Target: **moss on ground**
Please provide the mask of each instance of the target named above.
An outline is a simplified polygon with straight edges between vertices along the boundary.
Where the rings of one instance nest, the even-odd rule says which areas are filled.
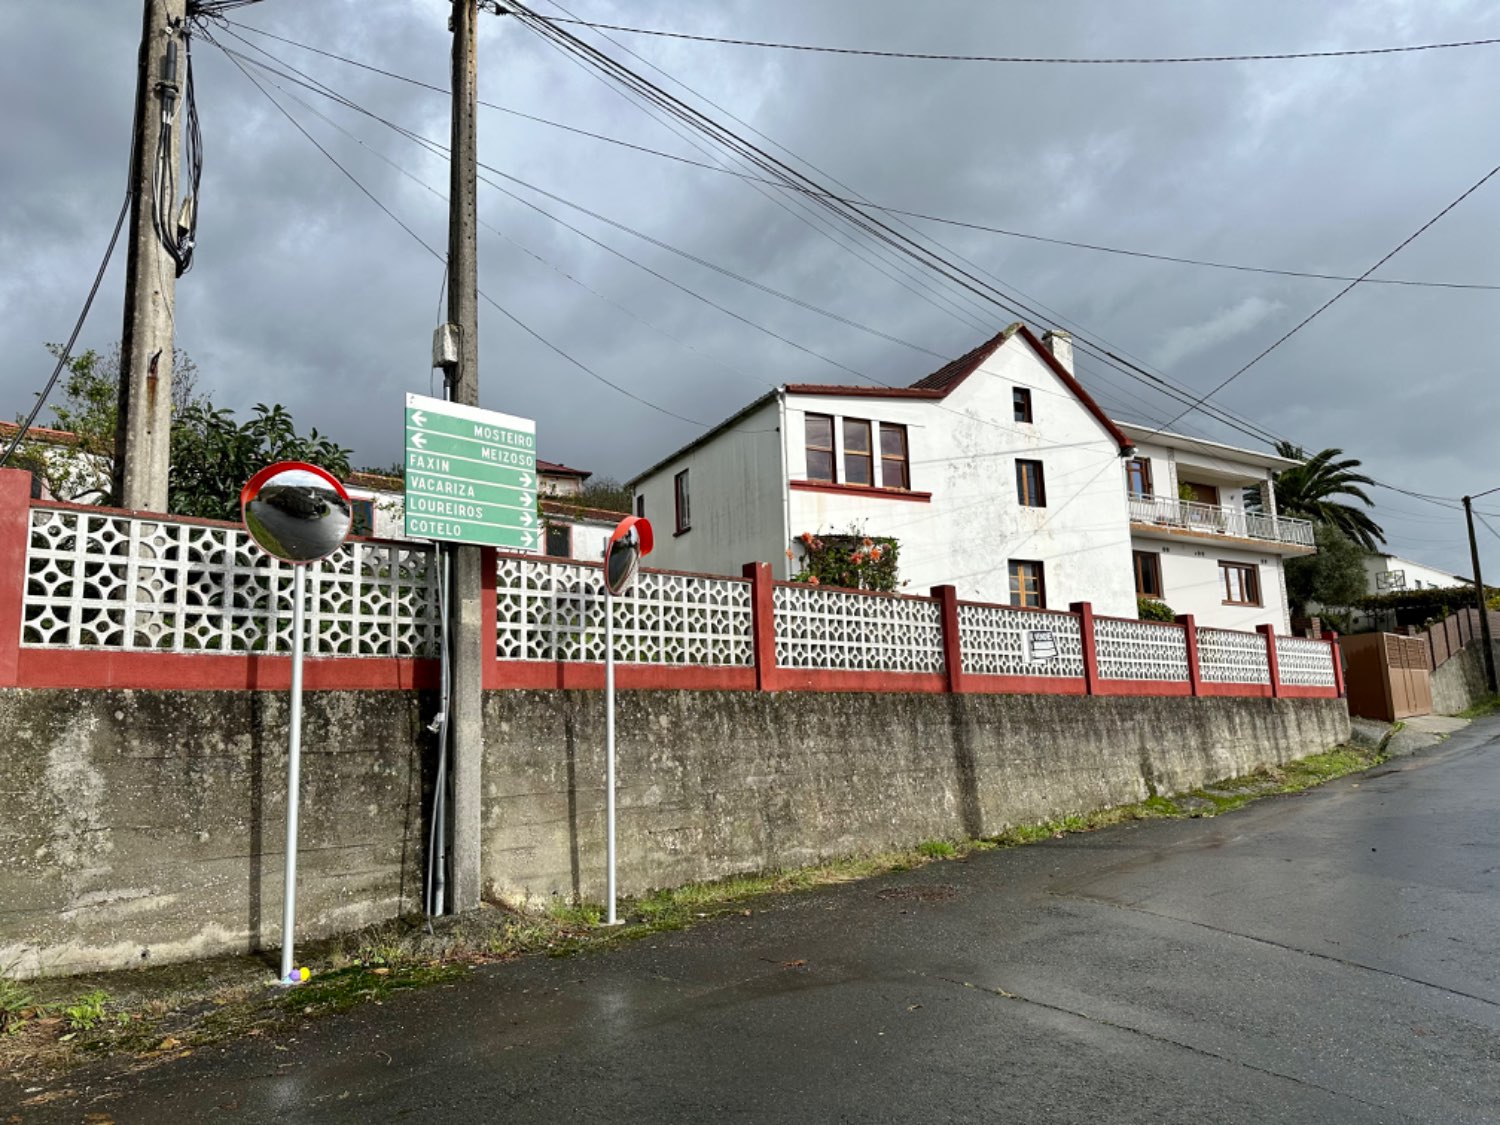
[[[127,1056],[144,1063],[173,1058],[234,1037],[283,1034],[303,1020],[459,978],[473,966],[531,955],[572,956],[733,914],[748,915],[765,898],[858,880],[1130,822],[1220,815],[1266,796],[1298,792],[1385,761],[1378,751],[1346,746],[1244,777],[1220,780],[1193,792],[1012,827],[986,840],[926,841],[911,849],[842,859],[813,866],[746,875],[655,892],[620,902],[621,926],[603,927],[599,905],[555,902],[545,910],[522,912],[494,906],[457,918],[392,920],[338,939],[302,946],[301,955],[313,974],[308,983],[288,989],[273,985],[274,963],[261,955],[84,977],[10,982],[0,972],[0,1072],[36,1077],[64,1072],[79,1063],[107,1055]]]

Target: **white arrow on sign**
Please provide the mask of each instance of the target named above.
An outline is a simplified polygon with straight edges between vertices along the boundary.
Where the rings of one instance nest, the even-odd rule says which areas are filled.
[[[412,421],[419,427],[425,427],[427,417],[422,411],[413,412]]]
[[[532,504],[534,499],[533,496],[523,492],[518,496],[518,503],[522,505],[528,506]]]
[[[527,511],[522,511],[519,516],[520,521],[522,522],[523,526],[530,527],[533,521],[531,514]]]
[[[522,539],[523,545],[529,547],[535,545],[535,540],[534,533],[527,531],[522,533]]]
[[[523,473],[518,479],[522,487],[529,487],[533,479],[530,475]]]
[[[419,449],[425,449],[426,439],[425,434],[419,432],[412,435],[411,441],[413,445]]]

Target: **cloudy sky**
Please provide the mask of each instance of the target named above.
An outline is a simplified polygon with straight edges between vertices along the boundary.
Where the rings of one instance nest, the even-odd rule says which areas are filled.
[[[1031,234],[1195,258],[1338,275],[1361,273],[1500,161],[1500,46],[1315,61],[1155,66],[1021,66],[847,57],[616,35],[626,47],[870,201]],[[841,233],[835,238],[744,181],[482,108],[480,160],[581,207],[905,343],[895,343],[730,279],[523,187],[509,189],[618,252],[618,256],[486,184],[480,187],[480,288],[534,332],[604,378],[677,415],[711,424],[781,381],[910,383],[1014,319]],[[386,465],[400,456],[402,392],[425,391],[443,267],[310,144],[216,47],[200,40],[194,52],[205,156],[197,264],[178,286],[177,332],[215,402],[242,411],[273,400],[355,450],[356,465]],[[140,14],[136,0],[9,0],[0,6],[0,88],[10,109],[0,140],[0,376],[9,416],[26,409],[51,368],[43,343],[67,338],[124,191]],[[584,18],[721,36],[933,53],[1110,56],[1262,53],[1384,46],[1500,36],[1500,9],[1472,0],[1070,0],[1066,1],[728,0],[687,5],[644,0],[565,0]],[[1238,415],[1311,448],[1342,446],[1385,482],[1447,497],[1500,485],[1500,390],[1494,373],[1500,291],[1362,285],[1216,399]],[[921,223],[915,224],[1043,310],[1033,326],[1067,325],[1200,392],[1214,386],[1336,292],[1341,283],[1181,266]],[[625,479],[702,431],[608,388],[482,304],[481,405],[537,419],[542,456]],[[481,99],[639,145],[709,161],[643,110],[511,19],[482,16]],[[449,53],[445,0],[266,0],[229,14],[237,22],[444,87]],[[251,69],[344,167],[432,247],[446,246],[445,164],[372,119]],[[1384,267],[1378,277],[1500,284],[1500,176]],[[215,30],[219,43],[270,64],[231,32],[389,121],[445,142],[445,97],[235,28]],[[1468,573],[1462,515],[1388,492],[1376,493],[1392,551]],[[1098,361],[1084,359],[1079,376],[1117,416],[1160,424],[1178,408]],[[81,340],[103,350],[120,337],[123,245]],[[1181,426],[1241,445],[1250,440],[1195,415]],[[646,65],[579,31],[639,70]]]

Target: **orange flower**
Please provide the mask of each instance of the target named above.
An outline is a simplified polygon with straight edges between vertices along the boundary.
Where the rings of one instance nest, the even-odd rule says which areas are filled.
[[[871,558],[876,561],[882,558],[883,554],[883,548],[877,545],[870,550]]]
[[[820,585],[820,581],[816,575],[814,575],[809,577],[808,582],[811,586],[816,586]]]
[[[862,539],[862,546],[868,548],[872,546],[874,541],[867,537]]]
[[[856,565],[861,564],[864,560],[864,556],[862,552],[855,551],[851,556],[851,562]]]
[[[809,532],[803,532],[800,538],[806,544],[811,545],[813,540],[812,534]]]
[[[792,549],[788,548],[785,552],[786,558],[790,560],[794,558],[794,553]]]

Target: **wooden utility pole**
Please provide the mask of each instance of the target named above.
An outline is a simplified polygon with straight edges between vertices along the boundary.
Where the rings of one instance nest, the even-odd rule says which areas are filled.
[[[176,185],[183,130],[175,124],[183,102],[181,70],[185,65],[184,35],[187,0],[145,0],[143,31],[139,59],[131,174],[131,202],[114,471],[115,501],[126,508],[163,512],[167,509],[172,386],[176,263],[157,228],[159,198],[173,213],[169,231],[175,231],[177,199],[163,195],[169,185],[160,181],[166,176]]]
[[[1471,497],[1466,495],[1461,499],[1465,511],[1480,621],[1483,656],[1488,691],[1492,694],[1499,692],[1491,631],[1486,600],[1486,591],[1482,576],[1472,509]]]
[[[448,625],[452,657],[451,693],[448,709],[452,770],[452,853],[448,903],[455,914],[474,909],[480,905],[481,776],[483,749],[482,670],[485,662],[496,659],[494,652],[484,652],[481,617],[483,548],[465,545],[453,547],[454,565]],[[459,328],[458,362],[451,375],[450,400],[470,406],[479,405],[477,253],[477,66],[476,31],[479,0],[452,0],[452,108],[448,277],[448,320]]]

